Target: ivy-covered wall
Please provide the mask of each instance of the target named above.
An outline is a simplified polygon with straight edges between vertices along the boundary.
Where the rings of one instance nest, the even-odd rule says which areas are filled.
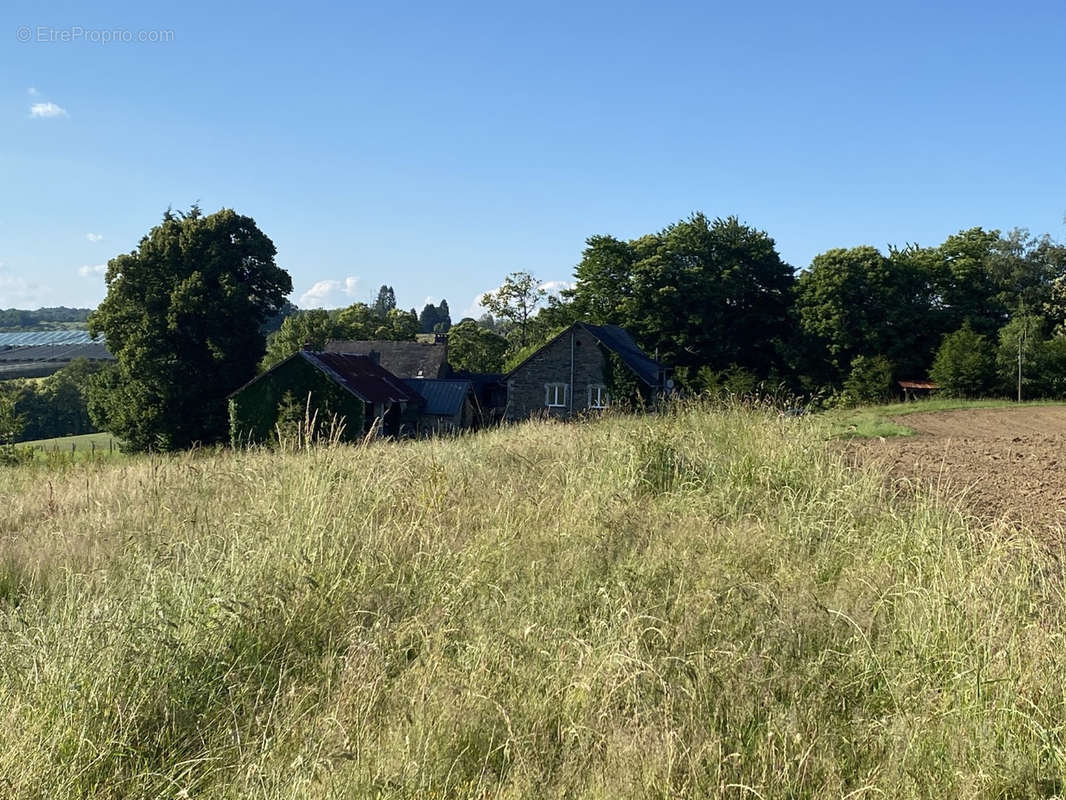
[[[344,425],[342,439],[351,441],[362,438],[365,418],[364,403],[331,380],[298,355],[277,366],[254,383],[237,392],[229,401],[231,443],[234,447],[267,442],[274,438],[280,408],[286,393],[290,393],[303,414],[310,393],[310,412],[313,416],[317,410],[318,423],[328,430],[329,422],[335,414]]]

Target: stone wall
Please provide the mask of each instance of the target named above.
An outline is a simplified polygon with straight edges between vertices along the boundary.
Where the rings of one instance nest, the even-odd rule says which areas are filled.
[[[508,377],[508,384],[506,419],[514,421],[534,416],[548,416],[567,419],[571,415],[570,394],[566,395],[566,407],[547,407],[545,403],[545,384],[571,384],[571,344],[573,340],[573,385],[568,388],[573,394],[572,410],[575,415],[588,409],[588,386],[604,384],[604,356],[596,339],[584,329],[571,328],[536,353]]]

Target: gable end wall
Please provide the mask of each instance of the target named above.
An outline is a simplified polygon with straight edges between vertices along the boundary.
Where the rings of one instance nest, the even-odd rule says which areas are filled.
[[[556,418],[569,418],[570,408],[549,408],[545,406],[545,383],[571,383],[571,335],[574,337],[574,359],[573,414],[578,414],[586,410],[588,402],[588,388],[590,384],[604,384],[604,357],[596,339],[585,330],[578,329],[568,332],[536,353],[524,364],[509,376],[506,419],[515,421],[535,416],[550,416]]]

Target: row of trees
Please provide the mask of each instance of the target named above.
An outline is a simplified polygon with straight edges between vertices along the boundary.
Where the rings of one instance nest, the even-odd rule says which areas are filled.
[[[0,309],[0,332],[9,331],[48,330],[83,327],[92,309],[85,309],[62,307],[47,307],[34,310],[11,309]]]
[[[1006,351],[1017,357],[1020,325],[1023,374],[1032,373],[1031,391],[1054,392],[1047,379],[1035,377],[1042,365],[1049,370],[1066,327],[1066,248],[1050,239],[1015,230],[1007,234],[975,228],[960,232],[936,247],[890,248],[887,254],[868,246],[826,251],[799,275],[779,257],[771,237],[732,218],[712,220],[697,214],[656,233],[625,242],[610,236],[591,237],[575,272],[576,286],[565,295],[573,317],[622,325],[675,369],[680,382],[694,388],[729,371],[741,370],[759,378],[783,382],[800,391],[841,390],[849,383],[870,385],[869,375],[881,374],[882,395],[895,378],[924,378],[932,372],[938,353],[947,348],[933,377],[957,392],[1003,391]],[[981,382],[964,386],[953,382],[946,368],[954,342],[950,335],[977,336],[989,368]]]
[[[10,406],[12,418],[17,421],[17,429],[9,430],[8,435],[14,441],[25,441],[91,433],[98,430],[90,415],[88,390],[92,377],[102,369],[102,364],[79,358],[45,379],[18,379],[0,382],[0,395]]]

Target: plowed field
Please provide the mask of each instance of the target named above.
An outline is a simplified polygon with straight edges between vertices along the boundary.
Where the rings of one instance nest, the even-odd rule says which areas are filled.
[[[1066,532],[1066,406],[981,409],[910,414],[893,420],[920,432],[917,436],[862,441],[855,446],[860,457],[883,462],[895,479],[915,479],[937,488],[940,493],[974,515],[985,520],[1004,520],[1047,533]]]

